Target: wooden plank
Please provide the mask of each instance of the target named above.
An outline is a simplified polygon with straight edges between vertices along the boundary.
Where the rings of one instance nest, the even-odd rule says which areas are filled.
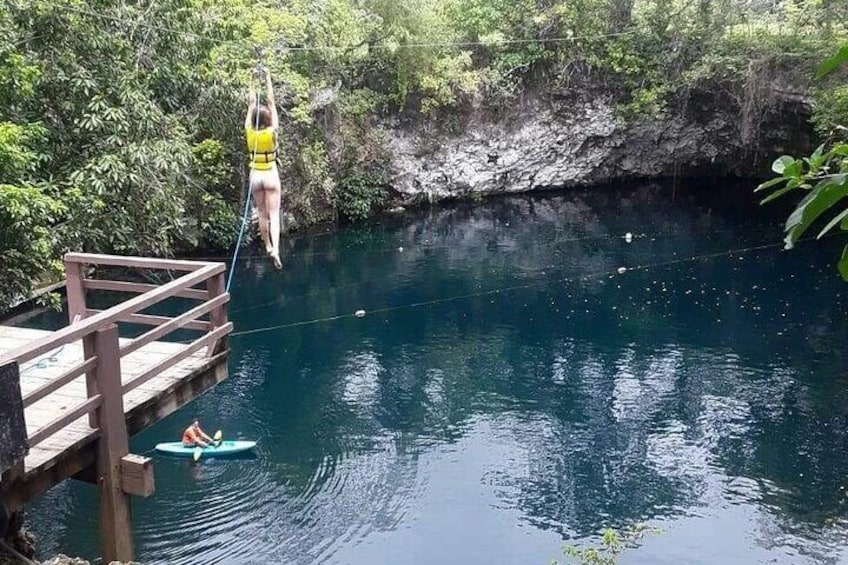
[[[84,361],[65,373],[61,376],[51,380],[46,384],[41,386],[34,391],[26,395],[23,400],[24,406],[26,408],[74,380],[84,373],[93,369],[97,361],[96,356]]]
[[[4,490],[5,485],[11,484],[25,475],[25,463],[24,459],[21,459],[4,471],[0,477],[0,491]]]
[[[69,323],[73,324],[85,317],[86,311],[86,307],[85,290],[82,283],[83,274],[81,264],[65,260],[64,263],[67,283],[66,287]]]
[[[133,324],[160,326],[176,319],[170,317],[145,314],[128,314],[119,319],[115,320],[116,322],[135,323]],[[211,323],[207,321],[195,321],[186,322],[183,327],[187,329],[203,331],[208,331],[211,327]],[[88,315],[104,312],[103,310],[87,309]]]
[[[0,357],[0,365],[4,365],[13,360],[24,363],[59,346],[76,340],[95,331],[99,328],[116,321],[130,313],[135,313],[171,296],[175,292],[195,285],[214,275],[224,271],[224,264],[211,264],[163,285],[151,292],[137,296],[121,304],[36,340],[24,346],[6,353]]]
[[[85,402],[77,406],[29,436],[29,443],[31,447],[37,446],[42,441],[64,427],[101,406],[102,399],[101,395],[96,395]]]
[[[153,462],[151,458],[141,456],[133,454],[129,454],[121,458],[121,469],[122,489],[125,493],[146,498],[153,495],[155,491],[155,486],[153,468]]]
[[[55,454],[45,461],[41,461],[36,465],[31,465],[32,457],[27,458],[26,474],[22,479],[10,484],[11,488],[2,492],[2,502],[11,510],[17,509],[68,477],[91,465],[94,461],[94,449],[86,448],[97,435],[79,440],[67,449]]]
[[[99,430],[93,430],[85,424],[80,424],[84,419],[80,419],[78,422],[63,429],[62,431],[47,438],[36,447],[33,451],[34,454],[43,451],[53,452],[66,450],[77,440],[99,432]]]
[[[229,299],[229,294],[225,294],[217,297],[194,308],[175,318],[153,330],[140,336],[121,348],[121,353],[122,357],[131,353],[150,343],[163,337],[171,332],[184,326],[190,321],[213,310],[223,306]],[[215,319],[213,314],[213,326]]]
[[[189,271],[195,271],[199,269],[214,264],[207,262],[177,260],[132,256],[124,256],[78,253],[71,253],[65,254],[64,261],[83,264],[142,268],[164,270]]]
[[[90,398],[99,393],[96,376],[97,366],[96,362],[94,368],[90,369],[85,372],[86,396]],[[90,333],[83,337],[82,341],[83,345],[83,358],[86,360],[96,358],[96,334]],[[99,427],[97,421],[97,416],[96,412],[89,412],[88,417],[89,425],[93,428]]]
[[[141,384],[152,378],[190,356],[197,351],[231,332],[233,327],[232,322],[209,333],[194,341],[178,353],[158,363],[128,383],[123,386],[124,393],[129,392]]]
[[[89,402],[89,398],[80,398],[78,399],[66,399],[50,402],[48,406],[28,409],[26,412],[28,436],[31,438],[55,422],[58,417],[66,418],[64,425],[48,436],[44,436],[45,440],[50,439],[55,443],[61,443],[63,433],[86,433],[94,429],[89,425],[83,405]],[[72,417],[67,416],[74,411],[78,411],[76,415]]]
[[[210,318],[213,328],[218,328],[228,324],[227,311],[224,305],[228,300],[229,295],[226,290],[226,285],[223,272],[207,280],[206,282],[208,297],[210,301],[214,301],[223,296],[227,297],[220,307],[214,309],[211,313]],[[207,346],[206,356],[210,357],[226,349],[228,340],[224,337]]]
[[[39,407],[49,406],[53,404],[53,399],[57,400],[62,400],[71,399],[75,402],[86,399],[88,396],[85,391],[84,384],[79,376],[78,378],[46,396],[37,400],[26,407],[27,414]],[[37,380],[33,379],[31,383],[28,380],[26,389],[32,392],[38,389],[40,385],[50,384],[51,380]]]
[[[97,331],[95,345],[98,362],[96,369],[97,382],[103,399],[98,416],[101,434],[97,447],[97,466],[100,500],[99,526],[101,553],[104,562],[109,564],[113,561],[128,562],[133,560],[133,546],[131,522],[130,497],[121,489],[121,458],[127,455],[129,449],[122,395],[118,327],[112,324]]]
[[[121,292],[134,293],[139,294],[155,290],[159,285],[119,281],[91,279],[83,279],[83,285],[85,289],[96,290],[103,290]],[[201,300],[205,300],[207,296],[206,291],[202,289],[188,288],[174,293],[173,296]]]
[[[184,344],[177,342],[155,341],[143,347],[141,351],[132,353],[131,355],[142,357],[150,355],[155,355],[168,354],[172,353],[175,349],[179,349]],[[126,343],[128,343],[132,340],[127,340]]]

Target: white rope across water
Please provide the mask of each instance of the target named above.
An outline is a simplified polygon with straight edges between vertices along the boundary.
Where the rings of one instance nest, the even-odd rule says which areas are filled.
[[[620,276],[630,272],[641,271],[727,256],[737,255],[774,248],[783,247],[785,243],[781,242],[772,243],[699,255],[659,262],[607,270],[580,276],[562,278],[559,282],[572,282],[603,277]],[[541,283],[537,282],[522,284],[484,291],[380,308],[367,311],[368,314],[377,314],[447,303],[466,299],[499,294],[538,286]],[[229,337],[237,337],[275,331],[290,328],[334,321],[349,318],[362,317],[362,310],[355,313],[344,314],[235,332],[231,333]]]
[[[265,302],[228,310],[232,314],[259,309],[265,307],[290,302],[294,299],[318,295],[327,291],[323,289],[294,295],[286,296]],[[543,248],[553,247],[565,243],[576,243],[590,241],[604,241],[614,239],[628,239],[620,234],[608,234],[601,236],[589,236],[562,238],[539,244],[538,247]],[[633,235],[631,239],[653,239],[661,237],[667,239],[690,236],[696,234],[677,232],[661,231],[663,232],[641,233]],[[384,247],[365,250],[367,254],[385,253],[402,251],[405,247],[399,246],[397,247]],[[334,286],[333,290],[353,288],[373,283],[372,279],[360,281]],[[286,255],[290,257],[320,256],[338,253],[338,251],[294,253]],[[454,249],[454,245],[425,245],[415,245],[415,249],[423,249],[427,251],[446,249]],[[738,228],[730,228],[710,231],[709,235],[732,232],[739,233]],[[521,269],[523,273],[548,270],[547,267]],[[258,254],[245,256],[258,258],[263,256]],[[760,233],[759,229],[744,233]],[[220,259],[217,257],[205,257],[209,259]],[[384,280],[385,276],[379,279]]]

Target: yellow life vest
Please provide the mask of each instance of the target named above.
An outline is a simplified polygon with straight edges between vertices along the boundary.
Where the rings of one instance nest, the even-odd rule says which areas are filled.
[[[252,169],[259,170],[270,170],[275,163],[277,154],[276,149],[276,135],[273,128],[270,127],[259,130],[255,130],[251,128],[247,128],[246,133],[247,147],[252,160],[250,165]]]

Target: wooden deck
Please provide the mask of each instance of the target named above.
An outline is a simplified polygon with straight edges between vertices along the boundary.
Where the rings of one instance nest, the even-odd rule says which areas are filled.
[[[147,406],[158,405],[182,385],[203,372],[213,369],[219,359],[206,357],[205,351],[200,351],[154,377],[123,396],[124,410],[129,423],[138,420]],[[25,460],[25,480],[46,471],[60,460],[67,451],[78,449],[97,438],[97,429],[90,426],[87,414],[83,414],[76,420],[31,449]],[[25,397],[84,361],[83,343],[77,341],[66,345],[59,351],[50,352],[41,358],[23,364],[20,368],[21,393]],[[30,437],[65,411],[82,404],[88,397],[84,374],[24,409],[27,432]],[[124,385],[140,375],[149,367],[171,357],[185,348],[185,344],[156,341],[144,346],[121,359],[121,378]],[[0,326],[0,357],[11,351],[52,333],[47,331],[4,326]],[[122,347],[132,340],[123,338],[119,340]],[[140,430],[130,430],[130,435]],[[158,419],[166,415],[160,413]]]
[[[150,496],[155,492],[152,460],[129,453],[129,437],[167,416],[227,377],[227,335],[233,330],[225,309],[230,296],[225,287],[225,266],[221,263],[70,253],[65,256],[68,325],[54,332],[0,325],[0,419],[4,424],[0,431],[0,535],[8,535],[22,506],[69,477],[96,483],[99,493],[101,551],[104,562],[133,560],[130,496]],[[97,279],[98,269],[123,275],[127,270],[158,271],[166,281],[160,285],[123,280]],[[88,291],[111,292],[133,296],[104,311],[88,308]],[[148,310],[177,297],[195,302],[189,307],[184,300],[167,309],[180,311],[172,317],[152,313]],[[121,338],[119,324],[154,326],[150,330],[131,338]],[[179,329],[201,334],[186,343],[163,340]]]

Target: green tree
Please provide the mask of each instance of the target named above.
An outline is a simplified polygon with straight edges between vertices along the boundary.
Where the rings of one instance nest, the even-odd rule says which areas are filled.
[[[282,123],[279,155],[287,209],[299,225],[334,219],[364,218],[383,207],[389,153],[380,124],[388,119],[405,127],[456,132],[475,106],[499,116],[500,108],[515,108],[523,92],[564,92],[583,84],[603,89],[628,119],[648,119],[677,102],[685,105],[689,91],[730,92],[753,124],[762,98],[772,98],[768,72],[791,73],[848,33],[840,2],[783,3],[778,7],[741,6],[730,0],[410,0],[287,0],[258,3],[247,0],[94,0],[83,3],[57,3],[50,0],[5,0],[0,11],[0,184],[8,187],[1,229],[28,222],[43,254],[19,241],[14,248],[35,258],[16,275],[25,284],[44,277],[64,249],[168,255],[204,248],[227,248],[234,244],[245,192],[246,162],[243,127],[244,97],[258,45],[273,76]],[[848,111],[848,86],[817,89],[816,126],[824,135],[838,134]],[[835,139],[818,157],[838,158]],[[33,213],[22,219],[21,206]]]

